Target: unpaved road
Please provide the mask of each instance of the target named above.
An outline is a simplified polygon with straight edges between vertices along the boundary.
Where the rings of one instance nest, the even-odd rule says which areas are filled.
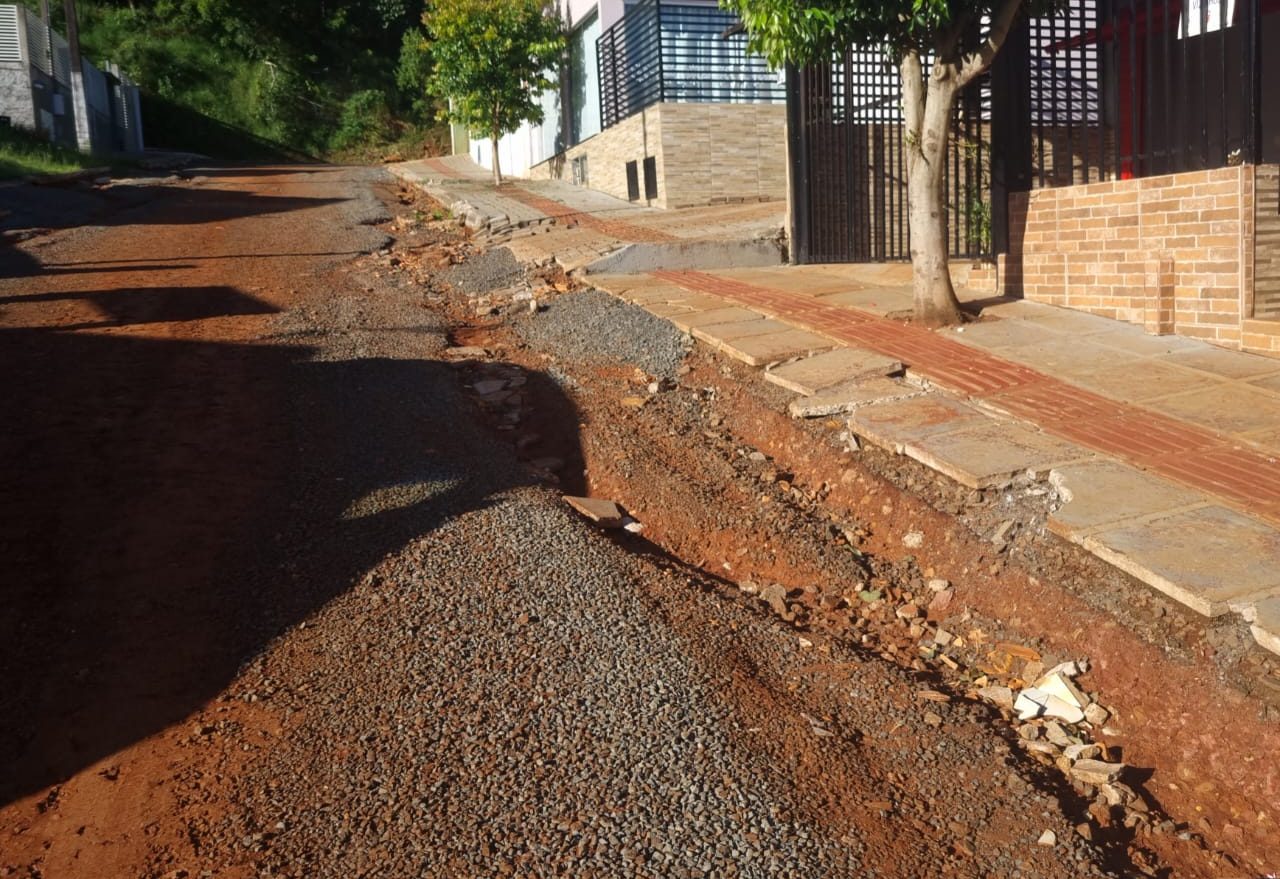
[[[1123,833],[1078,835],[1086,805],[1057,776],[1023,755],[989,708],[964,699],[921,701],[940,681],[890,657],[817,632],[805,639],[696,564],[697,545],[673,555],[643,538],[604,534],[572,515],[515,457],[506,424],[482,413],[465,384],[497,371],[516,387],[562,470],[563,489],[584,490],[574,426],[623,416],[582,407],[572,378],[528,350],[519,366],[444,363],[452,325],[442,301],[361,253],[381,247],[396,192],[377,171],[337,168],[248,168],[207,172],[92,226],[42,237],[3,253],[0,354],[5,376],[0,513],[5,586],[0,616],[0,876],[939,876],[1062,877],[1161,871],[1157,857]],[[777,565],[860,581],[860,563],[805,562],[805,541],[776,550]],[[700,494],[731,532],[734,475]],[[443,232],[422,226],[396,244],[436,258]],[[609,479],[663,468],[620,440],[635,462],[616,461]],[[707,553],[729,552],[732,537],[706,533]],[[673,521],[708,521],[686,508]]]

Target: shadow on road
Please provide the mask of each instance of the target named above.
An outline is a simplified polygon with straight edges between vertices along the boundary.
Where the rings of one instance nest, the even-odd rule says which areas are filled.
[[[0,805],[42,789],[190,715],[223,690],[244,662],[280,633],[347,589],[391,552],[526,480],[510,453],[479,426],[453,366],[429,360],[385,358],[322,360],[312,347],[175,341],[41,329],[0,329],[0,366],[8,386],[0,401],[0,536],[4,569],[0,598],[0,663],[6,685],[0,693]],[[554,380],[534,372],[527,380],[551,418],[575,426],[579,415]],[[243,292],[222,290],[212,301],[234,308]],[[176,302],[191,291],[168,291]]]

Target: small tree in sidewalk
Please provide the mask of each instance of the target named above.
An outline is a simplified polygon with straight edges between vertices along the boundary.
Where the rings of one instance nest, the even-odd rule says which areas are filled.
[[[435,0],[422,18],[431,42],[434,67],[431,79],[433,90],[449,100],[448,119],[469,127],[475,135],[488,136],[492,145],[494,182],[500,185],[502,178],[497,150],[501,135],[515,131],[523,122],[542,122],[543,113],[537,96],[556,85],[546,74],[560,60],[566,42],[555,7],[544,0]]]
[[[896,66],[901,81],[907,159],[908,203],[915,314],[918,320],[935,326],[958,323],[961,313],[949,273],[948,222],[944,182],[951,123],[958,92],[988,69],[1020,13],[1047,14],[1062,2],[1053,0],[720,0],[724,6],[738,12],[750,36],[750,46],[777,68],[787,63],[801,65],[835,58],[851,46],[867,52],[882,51]]]

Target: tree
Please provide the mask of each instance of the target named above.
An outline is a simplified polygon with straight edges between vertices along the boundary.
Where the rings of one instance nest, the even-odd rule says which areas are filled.
[[[544,115],[536,97],[556,84],[546,74],[558,63],[565,48],[565,39],[555,7],[544,0],[436,0],[422,19],[430,38],[434,67],[432,81],[435,91],[449,99],[448,119],[469,126],[478,135],[488,134],[492,144],[494,181],[500,185],[502,179],[498,155],[498,141],[503,134],[515,131],[523,122],[540,123]]]
[[[959,306],[949,274],[945,169],[951,123],[958,92],[989,68],[1020,12],[1049,13],[1056,6],[1055,0],[721,0],[722,4],[738,13],[749,34],[749,46],[776,67],[827,60],[851,46],[868,51],[883,50],[897,68],[902,88],[908,183],[908,203],[915,314],[919,321],[935,326],[959,322]],[[933,58],[926,78],[924,67],[929,55]]]

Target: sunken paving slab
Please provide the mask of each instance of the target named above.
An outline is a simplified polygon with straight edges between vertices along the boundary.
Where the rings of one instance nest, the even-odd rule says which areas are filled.
[[[1280,594],[1280,531],[1222,506],[1209,506],[1101,530],[1084,538],[1082,545],[1092,553],[1203,615],[1214,616],[1233,611],[1252,617],[1259,602]]]
[[[715,324],[708,326],[697,326],[690,328],[693,337],[708,344],[717,349],[723,344],[754,336],[785,331],[792,328],[788,324],[769,318],[757,317],[736,322]]]
[[[1065,500],[1065,504],[1050,516],[1048,523],[1049,530],[1077,543],[1087,534],[1104,527],[1139,518],[1181,511],[1196,506],[1209,506],[1211,502],[1206,495],[1150,473],[1110,460],[1099,459],[1054,468],[1049,475],[1050,481]]]
[[[1006,486],[1022,473],[1041,478],[1053,468],[1069,462],[1091,459],[1092,454],[1080,447],[1018,424],[1004,423],[988,419],[986,424],[953,431],[935,433],[904,444],[904,454],[970,488],[983,488]]]
[[[677,327],[687,332],[695,327],[708,326],[719,324],[734,323],[762,318],[762,315],[755,311],[737,306],[726,306],[693,313],[673,315],[669,318]]]
[[[862,349],[854,348],[841,348],[771,368],[764,374],[767,381],[804,395],[812,395],[823,389],[845,384],[864,378],[885,376],[901,372],[903,368],[901,361]]]
[[[1252,622],[1251,631],[1256,641],[1263,647],[1274,653],[1280,654],[1280,596],[1275,596],[1259,601],[1253,610],[1254,616]]]
[[[921,387],[890,378],[876,377],[844,383],[823,389],[811,396],[801,396],[791,401],[788,408],[791,415],[796,418],[807,418],[822,417],[851,412],[862,407],[912,398],[927,393]]]
[[[728,355],[753,366],[761,367],[784,360],[831,349],[836,344],[829,339],[803,330],[789,329],[781,331],[721,342],[719,349]]]
[[[928,392],[909,398],[857,409],[850,418],[850,428],[873,443],[901,454],[907,444],[916,444],[932,435],[985,425],[991,420],[979,410],[948,395],[936,392]]]

